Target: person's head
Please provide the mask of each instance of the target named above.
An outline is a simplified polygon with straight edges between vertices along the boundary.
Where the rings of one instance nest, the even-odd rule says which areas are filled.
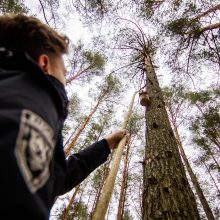
[[[12,15],[0,16],[0,47],[4,47],[10,50],[19,50],[27,52],[30,57],[41,67],[43,71],[55,77],[65,85],[65,69],[63,60],[62,55],[68,52],[68,37],[61,35],[51,28],[43,23],[35,17],[27,16],[20,14],[16,15]]]

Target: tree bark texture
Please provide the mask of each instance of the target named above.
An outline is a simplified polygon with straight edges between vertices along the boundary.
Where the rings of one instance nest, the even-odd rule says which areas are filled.
[[[146,53],[145,58],[145,67],[147,79],[147,90],[151,104],[146,107],[146,152],[144,164],[144,178],[143,203],[143,214],[142,219],[145,220],[164,219],[169,220],[181,220],[185,219],[190,220],[198,220],[200,219],[194,195],[188,182],[178,149],[177,143],[170,124],[162,94],[150,56]]]

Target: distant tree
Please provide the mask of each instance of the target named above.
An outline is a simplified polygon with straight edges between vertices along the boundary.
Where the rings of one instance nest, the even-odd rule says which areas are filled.
[[[123,165],[122,176],[120,182],[120,192],[118,204],[117,219],[117,220],[121,220],[125,218],[126,212],[126,205],[128,197],[128,191],[129,183],[131,180],[131,173],[130,169],[132,156],[133,151],[136,151],[136,149],[132,150],[131,148],[134,147],[134,143],[139,133],[141,124],[140,123],[143,118],[143,116],[139,114],[135,111],[129,120],[128,124],[127,129],[129,133],[129,137],[125,152],[124,151],[123,160]]]
[[[186,86],[202,87],[204,83],[195,82],[195,80],[202,80],[200,82],[207,79],[207,66],[209,66],[208,70],[212,76],[207,82],[217,80],[219,69],[220,57],[219,48],[220,44],[219,31],[220,24],[219,19],[220,5],[218,0],[205,0],[207,1],[200,0],[196,1],[192,0],[185,1],[181,0],[161,0],[163,1],[152,0],[148,1],[142,0],[140,1],[134,1],[137,9],[138,18],[143,20],[143,22],[149,24],[149,27],[154,31],[156,36],[159,36],[158,49],[159,47],[159,56],[163,57],[163,65],[171,68],[173,75],[175,75],[177,79],[186,79]]]
[[[126,153],[124,161],[124,165],[123,169],[121,185],[120,194],[119,202],[118,203],[117,220],[121,220],[123,219],[125,204],[127,190],[128,184],[128,178],[129,158],[130,155],[129,155],[131,143],[130,141],[127,145]]]
[[[85,24],[90,25],[94,25],[94,23],[101,22],[102,22],[105,16],[107,16],[113,12],[113,8],[114,2],[111,0],[101,0],[103,1],[97,0],[92,0],[94,1],[86,0],[82,1],[80,0],[70,1],[69,7],[71,11],[76,11],[80,16],[81,21]]]
[[[183,87],[179,86],[181,87],[174,86],[170,88],[165,88],[163,93],[165,98],[165,103],[168,110],[169,117],[173,128],[174,132],[179,148],[180,154],[183,160],[189,175],[199,199],[201,203],[207,218],[207,219],[212,220],[216,219],[215,218],[209,205],[204,194],[199,182],[193,170],[185,153],[180,135],[178,129],[178,125],[177,118],[179,118],[179,111],[181,111],[182,106],[185,100],[183,96],[184,92]]]
[[[124,137],[120,142],[116,150],[115,149],[114,157],[111,168],[107,177],[105,184],[103,188],[102,194],[99,201],[97,205],[97,209],[95,211],[93,217],[92,215],[92,220],[103,220],[105,219],[105,215],[107,211],[114,187],[115,182],[117,174],[119,167],[120,162],[122,157],[123,150],[126,144],[126,137]],[[128,111],[126,115],[122,126],[121,127],[121,128],[126,129],[127,126],[130,118],[131,118],[134,102],[135,97],[136,93],[134,93],[134,95],[132,97],[131,102],[129,106]]]
[[[78,185],[75,189],[75,190],[70,200],[69,201],[68,205],[62,210],[62,214],[60,215],[59,220],[65,220],[71,217],[69,217],[69,216],[72,211],[73,204],[75,201],[76,194],[78,193],[80,189],[80,185]]]
[[[95,206],[95,204],[98,200],[105,179],[108,172],[109,166],[111,160],[110,156],[107,162],[91,175],[91,179],[87,181],[87,184],[82,184],[77,186],[72,194],[72,197],[66,196],[66,200],[68,200],[68,204],[64,207],[60,216],[61,219],[64,220],[68,217],[67,216],[71,215],[73,208],[75,205],[76,198],[80,192],[86,188],[90,188],[90,184],[93,192],[95,190],[96,197],[93,206]],[[108,115],[104,116],[101,114],[97,116],[98,122],[100,123],[95,123],[96,120],[93,119],[92,122],[89,127],[85,133],[84,137],[80,139],[84,141],[81,143],[77,144],[77,148],[80,149],[84,148],[84,147],[89,145],[100,139],[100,136],[102,136],[105,134],[105,130],[107,130],[110,123],[111,123],[110,116],[111,113],[108,112]],[[86,205],[91,205],[91,201],[90,203],[88,197],[88,204],[86,204],[86,200],[82,200],[84,201]],[[86,194],[88,195],[88,191]],[[78,213],[78,209],[76,209],[77,211]],[[77,151],[76,149],[73,150]]]
[[[1,0],[0,5],[0,16],[1,14],[12,13],[26,13],[28,12],[28,8],[25,5],[23,0],[22,1],[16,0]]]
[[[88,219],[88,215],[87,206],[81,201],[77,201],[79,202],[75,202],[74,213],[72,214],[70,219],[76,219],[76,218],[80,220],[86,220]]]
[[[102,56],[99,52],[86,49],[82,42],[78,42],[78,44],[71,47],[70,51],[71,57],[70,55],[68,66],[72,69],[68,72],[67,77],[67,84],[72,83],[70,82],[75,82],[75,80],[83,82],[89,82],[93,76],[101,75],[103,73],[106,60],[103,54]]]
[[[133,220],[133,216],[131,214],[129,210],[125,210],[124,214],[122,218],[122,220]]]
[[[112,159],[112,157],[110,157],[107,162],[107,163],[103,164],[105,165],[99,169],[95,174],[93,178],[93,183],[92,188],[95,189],[95,197],[90,216],[90,219],[92,219],[94,213],[97,207],[99,199],[100,199],[101,193],[106,179],[109,172],[110,167],[110,163]]]
[[[193,134],[193,142],[204,152],[200,159],[205,159],[208,161],[210,157],[213,162],[210,168],[220,170],[220,168],[217,157],[220,151],[220,133],[219,135],[220,130],[219,123],[220,119],[219,108],[220,107],[219,102],[219,90],[213,89],[215,90],[209,90],[198,92],[188,92],[187,97],[191,104],[195,106],[200,113],[192,120],[190,128]]]
[[[58,24],[61,24],[62,22],[61,16],[60,15],[57,11],[60,5],[60,1],[58,0],[38,0],[39,5],[39,9],[40,11],[43,15],[44,20],[47,25],[51,26],[56,29]]]
[[[69,155],[70,152],[73,147],[81,134],[86,127],[90,121],[92,117],[98,108],[103,102],[107,102],[111,100],[112,98],[114,99],[117,94],[118,96],[120,89],[120,82],[118,78],[113,76],[112,73],[105,78],[103,83],[101,83],[98,87],[99,92],[98,96],[96,93],[96,104],[92,109],[89,114],[86,118],[85,120],[78,129],[77,131],[71,139],[67,146],[66,146],[64,150],[66,155]]]
[[[205,4],[201,3],[197,3],[193,1],[188,1],[187,3],[183,1],[178,1],[181,2],[176,9],[176,12],[170,13],[171,18],[164,21],[160,33],[169,37],[170,41],[173,42],[172,49],[167,49],[171,51],[167,53],[171,56],[168,56],[170,66],[171,66],[176,70],[184,71],[191,78],[198,73],[202,66],[208,65],[207,63],[211,64],[213,70],[217,73],[219,67],[220,61],[219,45],[220,46],[219,30],[220,26],[219,17],[220,4],[215,1],[207,1]]]
[[[83,119],[82,120],[82,116],[83,118],[81,110],[80,105],[81,100],[79,98],[76,93],[72,93],[70,97],[69,98],[68,113],[68,117],[64,124],[64,127],[62,132],[64,137],[65,142],[67,142],[69,141],[67,137],[71,129],[73,130],[72,135],[71,133],[71,137],[77,129],[79,125]]]

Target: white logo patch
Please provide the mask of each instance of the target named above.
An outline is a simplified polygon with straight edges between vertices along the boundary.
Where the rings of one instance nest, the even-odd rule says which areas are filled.
[[[55,144],[54,135],[52,128],[38,115],[33,112],[29,110],[23,110],[21,116],[20,128],[16,143],[15,153],[17,160],[19,166],[25,180],[29,188],[32,193],[36,192],[39,188],[43,186],[49,177],[49,164],[52,158]]]

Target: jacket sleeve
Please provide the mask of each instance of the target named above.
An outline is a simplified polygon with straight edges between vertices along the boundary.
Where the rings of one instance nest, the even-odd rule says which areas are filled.
[[[77,153],[70,156],[67,161],[67,172],[63,187],[61,190],[60,194],[63,194],[69,191],[74,187],[83,181],[89,174],[106,161],[110,152],[110,150],[107,142],[104,138],[103,140],[97,142],[84,149]]]

